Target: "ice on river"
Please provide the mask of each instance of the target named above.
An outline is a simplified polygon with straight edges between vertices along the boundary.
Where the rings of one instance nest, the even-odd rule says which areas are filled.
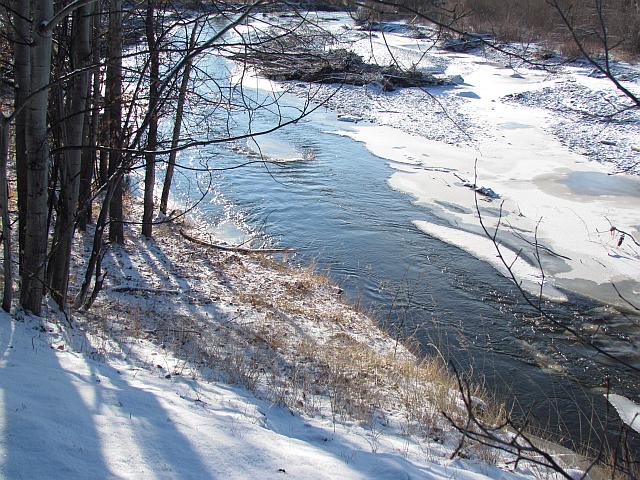
[[[406,30],[370,34],[356,30],[350,18],[337,15],[320,23],[343,42],[337,46],[351,49],[368,61],[384,64],[394,63],[457,79],[449,85],[423,89],[403,89],[385,93],[374,85],[360,87],[282,83],[271,89],[286,89],[304,98],[326,99],[329,107],[340,115],[328,130],[363,143],[371,152],[389,161],[395,172],[388,181],[393,188],[414,196],[415,202],[430,212],[433,220],[414,222],[421,231],[473,254],[505,273],[504,260],[527,289],[538,294],[542,277],[545,281],[544,291],[549,297],[562,298],[564,290],[623,306],[616,287],[626,299],[639,304],[640,286],[640,223],[637,216],[640,205],[640,179],[619,172],[633,171],[640,162],[636,139],[640,132],[640,115],[634,110],[625,110],[620,121],[604,121],[601,117],[624,103],[624,97],[608,79],[595,77],[590,67],[575,65],[552,72],[527,68],[497,54],[457,54],[432,48],[432,40],[411,38]],[[640,68],[623,64],[626,73],[621,79],[627,89],[640,93]],[[506,254],[501,259],[480,225],[479,216],[490,235],[494,235]]]
[[[616,89],[605,80],[591,78],[578,69],[552,76],[541,71],[505,68],[476,55],[439,53],[448,59],[446,75],[461,75],[465,82],[437,92],[438,99],[448,105],[448,96],[463,100],[452,113],[461,117],[470,125],[468,142],[444,142],[436,135],[418,134],[403,122],[369,125],[338,126],[336,132],[364,143],[371,152],[389,161],[396,171],[389,180],[391,187],[412,195],[417,203],[436,215],[437,220],[415,222],[416,226],[427,234],[459,247],[506,273],[503,259],[528,289],[538,293],[543,269],[546,283],[544,290],[549,297],[562,298],[563,289],[611,303],[622,303],[612,284],[618,287],[627,300],[636,300],[640,291],[640,249],[633,239],[639,239],[640,178],[632,175],[615,175],[615,163],[595,162],[593,156],[584,155],[585,149],[573,148],[551,128],[559,114],[547,106],[514,102],[512,98],[562,89],[567,81],[609,92]],[[633,137],[610,127],[611,131],[595,140],[601,150],[608,147],[602,138],[612,136],[631,153]],[[491,236],[494,232],[504,252],[502,260],[479,224],[479,213]],[[399,111],[411,111],[413,104],[402,101],[408,97],[397,94],[395,108]],[[400,48],[405,40],[387,33],[385,43]],[[444,119],[434,126],[432,119],[425,119],[435,128],[457,129]],[[494,191],[499,198],[483,195],[482,191]],[[627,134],[638,126],[631,124],[624,127]],[[372,50],[382,41],[374,38]]]

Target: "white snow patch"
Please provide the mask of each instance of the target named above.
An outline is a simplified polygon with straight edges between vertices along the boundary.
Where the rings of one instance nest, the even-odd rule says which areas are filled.
[[[625,397],[617,394],[609,394],[605,396],[609,402],[615,408],[623,422],[635,431],[640,433],[640,405]]]

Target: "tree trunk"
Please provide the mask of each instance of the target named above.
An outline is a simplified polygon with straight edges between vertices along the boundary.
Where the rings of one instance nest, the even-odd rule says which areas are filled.
[[[98,156],[96,148],[88,148],[83,152],[78,210],[79,214],[78,227],[81,231],[85,231],[87,224],[92,222],[93,215],[92,210],[92,184]],[[101,82],[102,78],[100,68],[96,67],[93,71],[92,76],[93,81],[88,100],[88,108],[90,112],[87,116],[88,132],[85,140],[87,145],[94,147],[98,146],[101,114]],[[101,17],[102,13],[99,3],[94,3],[92,11],[93,16],[92,25],[92,39],[91,44],[94,65],[99,65],[101,58],[100,54],[101,48]]]
[[[9,217],[8,200],[7,166],[9,147],[9,123],[4,114],[0,114],[0,215],[2,222],[3,256],[4,282],[2,308],[5,312],[10,312],[12,302],[13,290],[13,277],[12,264],[11,241],[11,226]]]
[[[20,272],[22,271],[25,242],[25,232],[27,205],[27,159],[26,126],[27,111],[24,107],[26,100],[30,93],[30,81],[31,71],[30,60],[31,26],[29,20],[31,16],[31,8],[30,1],[24,0],[14,0],[13,7],[16,13],[13,19],[15,28],[14,47],[15,100],[14,105],[17,113],[15,120],[15,154],[17,181],[18,225],[19,247],[18,252]]]
[[[160,205],[160,212],[166,215],[168,201],[175,165],[177,151],[180,135],[187,90],[192,66],[192,61],[190,58],[185,65],[180,87],[172,137],[171,150],[165,175]],[[189,53],[194,48],[197,35],[198,25],[197,21],[193,27],[189,41],[188,49]]]
[[[75,148],[67,149],[60,167],[60,194],[49,269],[51,296],[63,310],[66,302],[72,244],[75,228],[76,211],[78,203],[82,150],[84,121],[86,113],[85,109],[88,89],[89,73],[85,71],[74,76],[71,91],[67,94],[64,125],[66,144]],[[74,11],[72,34],[72,70],[82,69],[90,60],[90,10],[86,5]]]
[[[40,314],[44,292],[45,280],[44,276],[47,253],[47,209],[48,165],[49,153],[47,135],[48,84],[50,79],[52,40],[51,32],[47,27],[47,21],[53,17],[53,0],[32,0],[33,23],[36,27],[33,31],[33,40],[31,48],[31,92],[34,92],[27,107],[26,141],[28,162],[27,169],[27,200],[25,233],[24,266],[21,273],[21,304],[24,309],[38,315]]]
[[[87,90],[86,111],[83,129],[83,146],[89,146],[93,148],[84,148],[82,152],[81,161],[79,193],[77,208],[77,226],[78,230],[84,232],[92,217],[91,187],[93,176],[96,153],[94,147],[98,144],[93,137],[93,133],[96,119],[95,104],[93,101],[93,90],[90,85]]]
[[[143,208],[142,229],[142,234],[147,237],[151,237],[153,224],[155,173],[155,164],[158,135],[158,104],[159,100],[158,96],[159,80],[159,54],[156,42],[156,21],[155,16],[156,0],[147,0],[146,28],[146,34],[150,58],[150,75],[149,108],[150,114],[149,127],[147,137],[147,152],[145,156],[145,184]]]
[[[92,278],[97,266],[99,267],[100,259],[102,254],[104,230],[113,196],[122,178],[120,174],[116,172],[116,175],[109,181],[98,217],[96,221],[96,228],[93,239],[92,250],[87,266],[82,286],[75,301],[76,309],[84,306],[88,308],[87,297]],[[100,288],[97,284],[95,288]]]
[[[101,148],[99,152],[98,165],[97,164],[98,175],[97,179],[100,187],[103,187],[107,183],[109,176],[109,152],[107,148]],[[99,125],[98,134],[99,142],[101,146],[109,146],[109,114],[105,106],[103,114],[99,116],[98,125]],[[105,103],[102,97],[102,103]]]
[[[108,114],[109,144],[111,148],[109,154],[109,176],[112,177],[123,168],[122,161],[123,136],[122,127],[122,0],[110,0],[108,43],[107,47],[108,61],[106,79],[106,96],[105,101]],[[115,186],[109,207],[109,238],[112,243],[124,244],[123,211],[123,196],[122,181],[117,181]]]

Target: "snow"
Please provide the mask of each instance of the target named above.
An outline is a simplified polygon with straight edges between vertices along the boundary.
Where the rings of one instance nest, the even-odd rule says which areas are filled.
[[[288,410],[258,399],[243,389],[220,383],[210,383],[175,374],[178,360],[149,342],[141,341],[127,359],[103,362],[92,359],[88,354],[101,348],[76,331],[65,331],[56,325],[29,318],[18,322],[3,312],[0,319],[0,477],[16,479],[47,478],[234,478],[360,479],[369,478],[389,479],[406,478],[444,479],[526,478],[488,465],[438,457],[437,452],[423,451],[411,440],[391,436],[377,440],[362,427],[338,425],[322,419],[299,417]],[[83,353],[72,350],[73,344],[82,346]]]
[[[640,405],[625,397],[617,394],[609,394],[605,396],[609,402],[613,405],[624,423],[637,432],[640,432]]]

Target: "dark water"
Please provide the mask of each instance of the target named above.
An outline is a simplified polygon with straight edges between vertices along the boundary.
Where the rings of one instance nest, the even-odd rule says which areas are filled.
[[[369,308],[387,330],[417,337],[425,353],[441,352],[447,360],[486,385],[487,389],[512,406],[515,417],[528,420],[571,442],[598,444],[608,414],[602,388],[608,378],[615,392],[637,399],[640,392],[638,374],[607,361],[563,332],[540,321],[524,307],[517,291],[491,267],[458,249],[422,233],[411,224],[415,220],[439,221],[427,209],[414,205],[411,197],[391,189],[387,182],[393,170],[386,161],[371,154],[362,144],[330,132],[353,127],[337,120],[334,114],[319,110],[308,118],[256,140],[260,147],[244,140],[230,145],[210,146],[180,158],[181,164],[222,168],[257,159],[250,153],[260,151],[268,158],[301,158],[284,164],[260,163],[212,174],[184,171],[176,180],[192,199],[199,197],[198,180],[202,189],[212,180],[214,190],[198,208],[211,221],[245,223],[270,240],[299,250],[294,262],[314,263],[344,287],[346,299]],[[583,299],[574,298],[568,305],[547,305],[558,321],[575,326],[588,325],[598,343],[640,367],[638,347],[629,340],[638,333],[637,320],[615,315]],[[250,118],[252,131],[270,127],[283,110],[263,109]],[[231,114],[237,133],[247,129],[250,120],[242,114]],[[609,412],[608,436],[614,437],[619,427],[615,413]],[[301,107],[301,100],[286,97],[286,102]],[[265,92],[256,91],[256,99],[264,98]],[[284,109],[284,117],[295,115]]]

